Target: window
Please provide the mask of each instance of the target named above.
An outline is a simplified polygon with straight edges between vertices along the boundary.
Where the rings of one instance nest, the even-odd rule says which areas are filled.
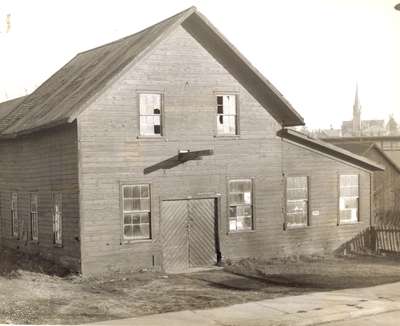
[[[58,192],[54,192],[56,193],[53,193],[53,232],[54,244],[61,246],[62,244],[62,194]]]
[[[307,226],[308,224],[308,183],[308,177],[304,176],[298,177],[287,177],[286,182],[286,226],[289,227]]]
[[[38,241],[38,195],[33,193],[30,196],[30,222],[31,226],[30,239],[34,241]]]
[[[161,94],[139,94],[140,99],[139,103],[140,111],[140,136],[161,136],[162,132],[161,123],[161,114],[162,98]]]
[[[253,218],[252,195],[252,179],[244,179],[242,180],[229,180],[229,231],[238,231],[253,230]]]
[[[339,209],[340,211],[340,223],[353,223],[358,222],[359,218],[359,175],[340,175],[340,181],[339,179],[340,187]]]
[[[12,236],[14,237],[18,237],[19,233],[19,232],[18,225],[19,227],[18,218],[18,210],[17,208],[18,196],[15,192],[11,194],[11,228]]]
[[[217,135],[237,135],[237,130],[236,121],[237,123],[236,95],[217,95]]]
[[[151,239],[150,228],[150,189],[149,185],[146,184],[142,185],[127,185],[123,186],[123,240]]]

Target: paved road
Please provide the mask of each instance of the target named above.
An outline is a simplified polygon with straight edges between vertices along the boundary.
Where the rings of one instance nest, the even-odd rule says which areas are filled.
[[[297,325],[295,326],[310,325],[348,326],[353,325],[400,325],[400,282],[367,288],[349,289],[336,291],[312,293],[296,296],[285,297],[205,310],[184,311],[119,320],[94,323],[90,325],[104,325],[161,326],[219,326],[223,325],[240,326]]]

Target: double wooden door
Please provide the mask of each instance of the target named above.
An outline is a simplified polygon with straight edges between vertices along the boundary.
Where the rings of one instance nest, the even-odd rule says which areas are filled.
[[[175,200],[167,200],[162,202],[161,221],[161,225],[163,252],[163,267],[166,272],[183,272],[195,267],[210,266],[215,265],[217,261],[217,234],[216,211],[216,200],[213,198],[205,199]]]

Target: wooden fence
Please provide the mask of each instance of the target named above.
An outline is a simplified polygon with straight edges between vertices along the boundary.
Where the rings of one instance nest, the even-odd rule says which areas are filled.
[[[364,230],[352,239],[339,248],[337,252],[344,254],[367,254],[372,252],[377,254],[384,253],[391,255],[400,255],[400,227],[387,225],[379,225],[370,227]]]
[[[377,252],[383,252],[396,255],[400,255],[400,227],[394,226],[378,225],[370,228],[372,237],[372,245],[375,244],[375,249],[373,246],[371,249]]]

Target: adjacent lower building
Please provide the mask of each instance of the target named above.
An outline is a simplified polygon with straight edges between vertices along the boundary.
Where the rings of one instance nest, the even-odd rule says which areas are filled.
[[[225,260],[252,257],[268,258],[330,253],[368,226],[373,216],[372,193],[373,172],[385,169],[380,164],[340,148],[287,129],[305,122],[290,104],[225,38],[196,8],[193,7],[136,34],[79,54],[30,95],[0,104],[0,238],[2,246],[44,256],[86,275],[147,268],[169,271],[184,271],[194,267],[214,265]]]

